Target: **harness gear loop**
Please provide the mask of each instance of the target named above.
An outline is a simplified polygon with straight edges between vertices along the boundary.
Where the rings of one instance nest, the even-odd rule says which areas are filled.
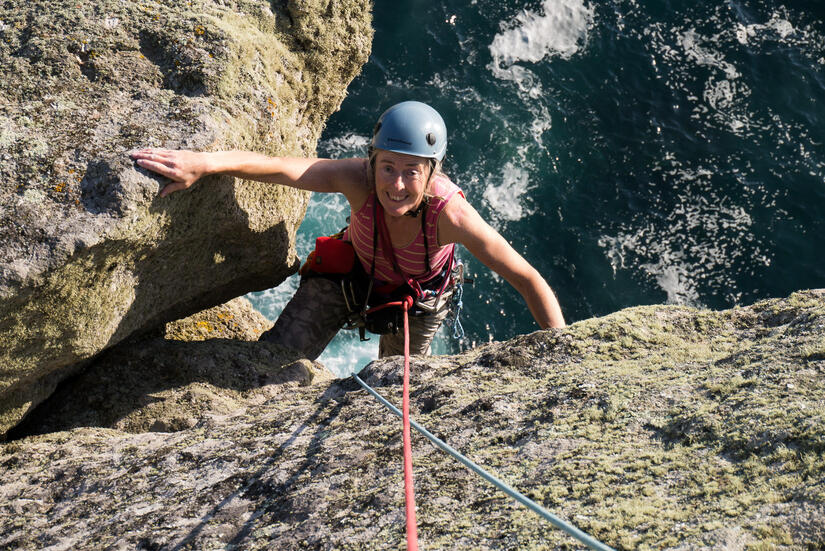
[[[459,275],[455,278],[454,289],[452,299],[452,307],[446,321],[453,327],[453,338],[459,340],[465,338],[465,333],[460,320],[460,316],[463,305],[463,286],[465,279],[464,275],[465,265],[459,261],[456,266]]]

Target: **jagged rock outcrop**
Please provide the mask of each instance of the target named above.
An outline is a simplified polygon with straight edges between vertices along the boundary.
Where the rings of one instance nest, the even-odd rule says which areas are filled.
[[[412,359],[412,416],[441,438],[554,512],[616,549],[820,549],[825,540],[825,289],[717,313],[673,306],[647,306],[483,346],[460,355]],[[44,405],[32,416],[71,430],[26,437],[0,445],[0,548],[247,549],[383,549],[403,546],[404,520],[400,422],[351,380],[269,382],[289,360],[265,343],[230,341],[174,342],[157,339],[120,346],[99,361],[107,363],[96,378],[76,379],[71,392]],[[426,549],[549,549],[582,547],[493,488],[414,433],[413,446],[420,542]],[[182,399],[179,408],[193,421],[145,433],[150,416],[129,435],[109,418],[94,426],[84,421],[112,406],[96,400],[84,408],[65,405],[94,390],[104,376],[116,378],[142,372],[150,379],[177,369],[176,391],[202,386],[234,393],[237,410],[198,411]],[[399,405],[402,360],[391,358],[368,365],[361,377]],[[137,411],[153,400],[173,402],[156,387],[140,390],[144,394],[111,398]],[[225,377],[240,368],[250,374],[261,369],[260,389],[238,389]],[[243,385],[255,386],[251,374]]]
[[[190,191],[161,199],[156,195],[163,182],[132,164],[127,152],[141,146],[204,149],[249,149],[271,154],[312,155],[326,118],[341,104],[347,86],[367,60],[371,41],[369,1],[291,0],[287,3],[258,0],[197,0],[182,2],[7,0],[0,11],[0,361],[0,436],[84,361],[127,338],[253,290],[274,286],[295,270],[294,233],[304,213],[308,194],[271,185],[235,181],[229,177],[207,179]]]

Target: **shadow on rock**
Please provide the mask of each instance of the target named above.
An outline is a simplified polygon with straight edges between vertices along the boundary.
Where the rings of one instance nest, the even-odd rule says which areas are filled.
[[[230,339],[214,339],[198,342],[183,342],[155,338],[121,345],[104,353],[79,374],[61,383],[55,393],[31,413],[22,424],[9,434],[10,439],[83,427],[105,427],[133,433],[148,432],[171,432],[190,428],[203,418],[212,415],[225,415],[276,396],[288,385],[308,385],[315,381],[332,378],[321,365],[299,357],[296,353],[271,343],[237,341]]]
[[[302,477],[323,469],[323,463],[328,460],[328,454],[322,444],[329,434],[330,426],[338,417],[343,407],[349,403],[345,390],[338,384],[332,384],[315,402],[315,409],[312,414],[297,426],[286,440],[271,453],[260,467],[243,481],[243,485],[214,506],[188,534],[171,549],[175,551],[190,548],[215,518],[220,517],[224,509],[238,497],[258,504],[255,510],[227,543],[228,548],[242,547],[257,527],[270,525],[275,522],[299,522],[308,516],[300,511],[307,507],[293,492],[303,484]],[[306,452],[302,461],[287,468],[278,466],[279,475],[273,476],[272,469],[278,464],[286,450],[300,439],[307,437],[303,433],[308,430],[313,431],[306,446]]]

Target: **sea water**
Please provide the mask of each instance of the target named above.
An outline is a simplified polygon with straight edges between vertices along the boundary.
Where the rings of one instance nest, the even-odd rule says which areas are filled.
[[[320,157],[364,156],[376,118],[390,105],[411,98],[429,103],[443,115],[450,135],[445,171],[465,191],[470,204],[540,272],[556,292],[568,323],[632,306],[665,303],[720,309],[786,295],[798,289],[825,287],[825,2],[782,1],[522,0],[378,1],[374,9],[375,38],[369,62],[350,87],[341,109],[329,120],[318,149]],[[443,327],[433,343],[434,353],[453,352],[492,340],[503,340],[538,328],[518,292],[462,249],[460,253],[475,283],[464,290],[463,339],[454,339]],[[299,255],[306,256],[318,235],[331,234],[345,225],[349,209],[342,197],[315,194],[297,238]],[[355,332],[341,332],[319,360],[341,376],[359,370],[377,355],[377,337],[362,343]],[[298,286],[294,276],[275,289],[250,296],[257,307],[273,320]]]

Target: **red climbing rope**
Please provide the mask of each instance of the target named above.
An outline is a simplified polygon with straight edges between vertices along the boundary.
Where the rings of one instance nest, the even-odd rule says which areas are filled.
[[[403,445],[404,473],[406,513],[406,525],[407,547],[408,551],[418,551],[417,528],[415,509],[410,431],[409,404],[409,385],[410,363],[409,334],[409,318],[408,313],[414,302],[411,296],[407,296],[402,301],[386,303],[372,308],[366,312],[371,313],[390,307],[401,307],[403,311],[404,323],[404,358],[402,413],[402,419],[403,427],[402,431]]]
[[[417,536],[417,526],[415,512],[415,503],[413,487],[412,457],[410,435],[409,402],[409,382],[410,362],[409,339],[409,318],[408,313],[411,299],[405,300],[402,307],[404,314],[404,353],[405,359],[404,364],[402,410],[403,420],[403,448],[404,460],[407,542],[409,551],[417,551],[418,547]]]
[[[385,304],[367,311],[372,312],[391,306],[401,307],[404,313],[405,361],[403,380],[403,390],[402,411],[399,410],[358,377],[354,375],[355,380],[403,421],[403,440],[406,508],[407,518],[406,523],[408,549],[417,551],[418,547],[413,488],[411,447],[410,438],[410,425],[414,426],[420,433],[429,439],[437,446],[455,458],[471,470],[515,500],[524,505],[558,528],[585,544],[591,549],[601,551],[613,551],[613,549],[595,539],[551,513],[516,490],[490,474],[409,418],[409,323],[408,312],[414,302],[410,296],[403,301]]]

